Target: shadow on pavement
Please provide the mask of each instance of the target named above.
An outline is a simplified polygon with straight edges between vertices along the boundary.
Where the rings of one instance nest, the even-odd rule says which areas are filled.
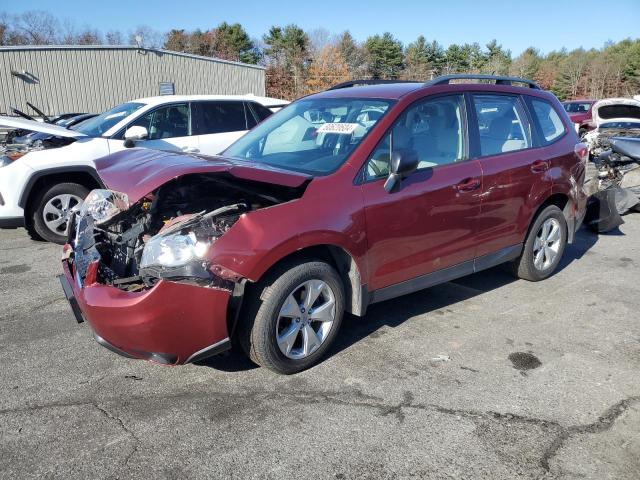
[[[455,304],[504,286],[517,280],[504,266],[498,266],[493,268],[464,277],[454,281],[370,306],[365,317],[358,317],[348,314],[344,317],[340,333],[326,358],[330,357],[371,335],[383,327],[397,327],[410,318],[432,312],[438,312],[443,309],[453,310]],[[204,361],[198,364],[228,372],[248,370],[256,367],[238,347],[231,351]],[[573,244],[567,246],[558,269],[560,271],[576,260],[581,259],[598,240],[598,235],[584,228],[579,231]]]

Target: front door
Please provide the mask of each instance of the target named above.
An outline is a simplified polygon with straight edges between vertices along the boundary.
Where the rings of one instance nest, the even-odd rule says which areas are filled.
[[[136,141],[136,147],[188,153],[199,153],[198,137],[191,134],[191,116],[188,102],[161,106],[142,115],[129,124],[127,128],[134,126],[141,126],[147,129],[149,136],[145,139]],[[110,153],[124,149],[124,132],[118,138],[109,140]]]
[[[364,167],[362,189],[365,206],[369,275],[368,290],[376,290],[457,265],[468,265],[471,270],[475,251],[476,218],[480,211],[480,196],[482,181],[482,173],[478,160],[468,160],[465,103],[462,95],[449,95],[417,101],[402,114],[371,155]],[[389,155],[396,149],[416,151],[420,161],[418,170],[402,182],[400,188],[393,193],[388,193],[382,188],[389,171]]]

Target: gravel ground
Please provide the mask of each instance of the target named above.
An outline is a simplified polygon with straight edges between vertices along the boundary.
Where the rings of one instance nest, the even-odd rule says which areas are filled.
[[[166,368],[118,357],[95,343],[87,325],[76,325],[55,276],[60,270],[60,247],[30,241],[23,230],[0,231],[0,478],[300,478],[327,479],[488,478],[639,479],[640,475],[640,215],[634,214],[616,234],[597,236],[583,230],[565,255],[560,272],[542,283],[517,282],[499,268],[371,307],[365,318],[346,317],[337,345],[322,365],[288,378],[253,366],[236,352],[212,359],[205,365]]]

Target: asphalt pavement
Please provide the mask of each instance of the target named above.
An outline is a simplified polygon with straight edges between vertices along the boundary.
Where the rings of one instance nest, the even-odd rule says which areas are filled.
[[[202,365],[163,367],[119,357],[96,344],[87,324],[77,325],[55,277],[60,271],[60,247],[30,240],[23,229],[0,232],[0,478],[69,478],[384,479],[452,478],[467,479],[559,478],[566,479],[640,479],[640,214],[632,214],[617,233],[597,236],[583,229],[565,254],[559,273],[539,284],[515,280],[500,267],[372,307],[364,318],[347,317],[332,354],[317,367],[293,376],[281,376],[254,366],[237,352],[217,357]]]

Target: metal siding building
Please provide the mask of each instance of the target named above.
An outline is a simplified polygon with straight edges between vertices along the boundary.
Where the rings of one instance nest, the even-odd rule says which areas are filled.
[[[259,96],[265,96],[265,71],[263,67],[162,50],[122,46],[26,46],[26,47],[0,47],[0,114],[11,114],[12,106],[30,114],[34,113],[25,103],[30,102],[49,115],[67,112],[102,112],[118,104],[137,98],[159,95],[161,82],[172,82],[176,94],[243,94],[252,93]]]

